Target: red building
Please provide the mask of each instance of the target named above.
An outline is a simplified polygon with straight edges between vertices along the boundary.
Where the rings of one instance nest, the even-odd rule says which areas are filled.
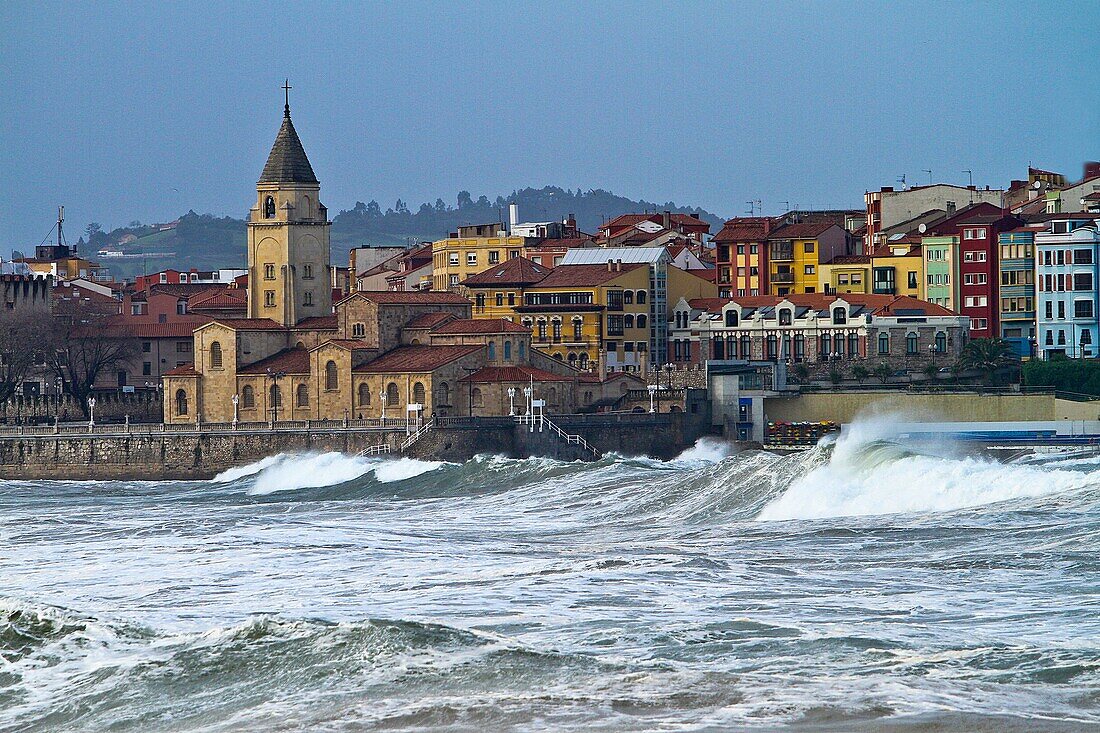
[[[666,211],[662,213],[636,214],[624,214],[602,225],[599,229],[600,238],[605,245],[623,246],[617,239],[631,235],[633,230],[654,233],[664,230],[675,232],[701,242],[710,230],[710,224],[692,215]]]
[[[983,203],[974,205],[935,225],[927,233],[942,236],[958,236],[957,263],[957,291],[959,295],[958,312],[970,318],[970,339],[999,337],[1001,333],[999,318],[999,256],[998,235],[1023,225],[1022,220],[990,204]]]
[[[728,220],[720,231],[714,236],[716,274],[720,297],[753,297],[768,293],[768,252],[767,239],[778,223],[770,217],[739,217]]]

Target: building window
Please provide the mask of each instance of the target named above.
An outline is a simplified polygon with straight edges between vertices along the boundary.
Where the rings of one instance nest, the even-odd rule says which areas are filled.
[[[1090,300],[1074,300],[1074,318],[1092,318],[1093,314],[1093,302]]]
[[[504,294],[497,292],[495,298],[496,306],[502,307],[504,302]],[[482,305],[484,302],[483,295],[482,297]]]
[[[275,265],[271,263],[266,263],[264,266],[264,280],[275,280]]]
[[[573,342],[583,342],[583,321],[579,320],[575,320],[573,323]]]
[[[142,371],[142,376],[150,376],[152,368],[151,362],[143,362]]]
[[[216,369],[221,369],[223,365],[222,350],[219,342],[215,341],[210,345],[210,356],[211,368]]]
[[[500,260],[499,255],[499,251],[494,250],[488,252],[488,262],[490,265],[499,263]]]
[[[560,343],[562,339],[562,323],[559,321],[554,321],[552,325],[552,329],[553,341],[556,343]]]
[[[146,341],[142,343],[142,353],[150,353],[151,349],[151,342]]]
[[[643,290],[636,291],[636,304],[646,304],[647,293]]]
[[[245,385],[242,390],[241,403],[242,407],[247,408],[255,408],[255,399],[254,390],[251,385]]]
[[[1088,291],[1092,290],[1093,280],[1092,273],[1079,273],[1073,275],[1073,289],[1076,291]]]
[[[495,352],[495,342],[490,341],[487,346],[487,350],[488,360],[493,361],[496,359]]]
[[[804,253],[809,254],[814,253],[815,249],[815,242],[804,242]]]
[[[448,264],[450,266],[458,266],[460,261],[459,259],[459,255],[456,251],[455,253],[449,253]]]
[[[615,336],[620,336],[624,334],[624,323],[622,315],[608,315],[607,320],[607,327],[608,335]]]
[[[883,332],[878,335],[878,353],[881,355],[889,355],[890,339],[888,333]]]
[[[365,407],[370,405],[370,391],[369,384],[364,382],[358,386],[358,405],[361,407]]]
[[[303,279],[313,279],[313,269],[312,264],[307,263],[303,265]]]
[[[644,314],[639,314],[636,319],[636,324],[637,328],[647,328],[647,316]]]
[[[365,323],[354,323],[352,329],[352,334],[354,338],[361,338],[365,336]]]
[[[804,266],[804,275],[811,275],[815,274],[815,266],[811,264]]]
[[[547,323],[544,321],[540,321],[537,325],[537,336],[540,341],[546,341],[548,336],[547,335]]]
[[[264,218],[269,219],[274,219],[276,215],[276,206],[274,196],[268,196],[265,198],[264,209]]]
[[[908,333],[906,337],[906,354],[911,356],[918,354],[918,334],[914,333]]]
[[[426,402],[426,393],[424,385],[420,382],[415,382],[413,388],[413,402],[422,405]]]
[[[176,414],[180,416],[188,415],[188,401],[186,392],[182,389],[178,389],[175,396],[176,410]]]
[[[182,299],[177,301],[176,307],[177,315],[183,315],[187,313],[187,301]]]
[[[477,293],[475,296],[475,307],[481,309],[485,308],[485,293]],[[499,299],[499,293],[498,295],[498,301]],[[500,303],[497,304],[500,305]]]
[[[479,408],[483,406],[483,395],[481,389],[476,387],[471,389],[471,406]]]
[[[634,315],[630,314],[626,314],[624,317],[624,328],[634,328]]]
[[[507,295],[508,306],[510,307],[515,305],[515,293],[509,292]]]
[[[282,407],[281,394],[281,390],[277,385],[273,384],[270,389],[269,392],[270,403],[273,408],[277,408]]]
[[[630,305],[628,304],[633,304],[633,291],[627,290],[623,290],[623,304]]]
[[[859,335],[853,332],[848,334],[848,354],[851,359],[859,356]]]
[[[264,307],[275,307],[275,290],[268,290],[264,292]]]
[[[391,382],[387,385],[386,392],[386,399],[387,405],[397,405],[400,399],[397,385],[393,382]]]
[[[313,293],[310,291],[306,291],[304,294],[304,306],[313,306]]]
[[[738,327],[738,314],[736,309],[729,309],[725,311],[725,325],[728,327]]]
[[[326,364],[325,371],[325,389],[329,391],[333,391],[338,389],[338,372],[336,362],[330,359]]]
[[[503,352],[503,356],[505,360],[510,360],[512,357],[512,343],[509,339],[504,342]]]
[[[831,338],[830,334],[826,333],[821,335],[820,340],[820,354],[823,359],[828,359],[831,354],[832,349]]]
[[[308,386],[304,383],[297,385],[296,396],[296,407],[308,407],[309,399]]]
[[[837,307],[832,310],[832,319],[835,324],[847,324],[847,308],[840,306],[842,307]]]
[[[477,252],[468,252],[466,256],[466,265],[469,267],[477,267]]]
[[[946,353],[947,340],[947,336],[945,332],[937,332],[935,336],[935,353]]]
[[[457,286],[459,283],[459,275],[449,275],[449,286]]]
[[[793,319],[793,312],[789,309],[784,308],[779,311],[779,326],[788,326],[792,325]]]

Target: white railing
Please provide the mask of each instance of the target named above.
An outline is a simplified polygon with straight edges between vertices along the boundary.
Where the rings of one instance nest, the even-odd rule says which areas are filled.
[[[402,454],[431,430],[434,426],[434,418],[432,418],[417,430],[408,436],[405,441],[403,441],[400,447]]]
[[[359,453],[360,456],[370,456],[388,454],[392,452],[392,450],[388,444],[383,443],[383,444],[372,446],[364,450]]]
[[[522,425],[530,425],[533,433],[537,425],[540,433],[546,427],[570,444],[578,445],[591,453],[598,458],[602,457],[602,453],[587,442],[581,435],[568,433],[542,413],[534,414],[529,413],[517,417],[516,421]]]

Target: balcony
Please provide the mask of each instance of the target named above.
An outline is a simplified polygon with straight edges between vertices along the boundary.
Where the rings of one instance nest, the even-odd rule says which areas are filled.
[[[779,272],[771,275],[770,279],[773,284],[794,284],[794,272]]]
[[[793,261],[793,246],[788,243],[787,244],[777,245],[772,245],[769,252],[770,259],[773,261]]]

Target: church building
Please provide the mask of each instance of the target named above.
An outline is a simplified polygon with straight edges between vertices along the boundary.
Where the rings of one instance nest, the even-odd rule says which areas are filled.
[[[405,418],[410,410],[425,418],[440,415],[508,415],[510,410],[509,386],[522,396],[522,387],[532,386],[537,398],[546,400],[548,412],[570,412],[608,396],[590,376],[531,347],[531,330],[507,319],[471,319],[472,302],[452,292],[391,291],[357,292],[332,304],[328,214],[319,197],[320,185],[294,127],[287,102],[279,131],[259,180],[247,227],[248,293],[246,318],[217,318],[193,330],[193,362],[167,372],[163,378],[165,423],[275,422],[292,420]]]

